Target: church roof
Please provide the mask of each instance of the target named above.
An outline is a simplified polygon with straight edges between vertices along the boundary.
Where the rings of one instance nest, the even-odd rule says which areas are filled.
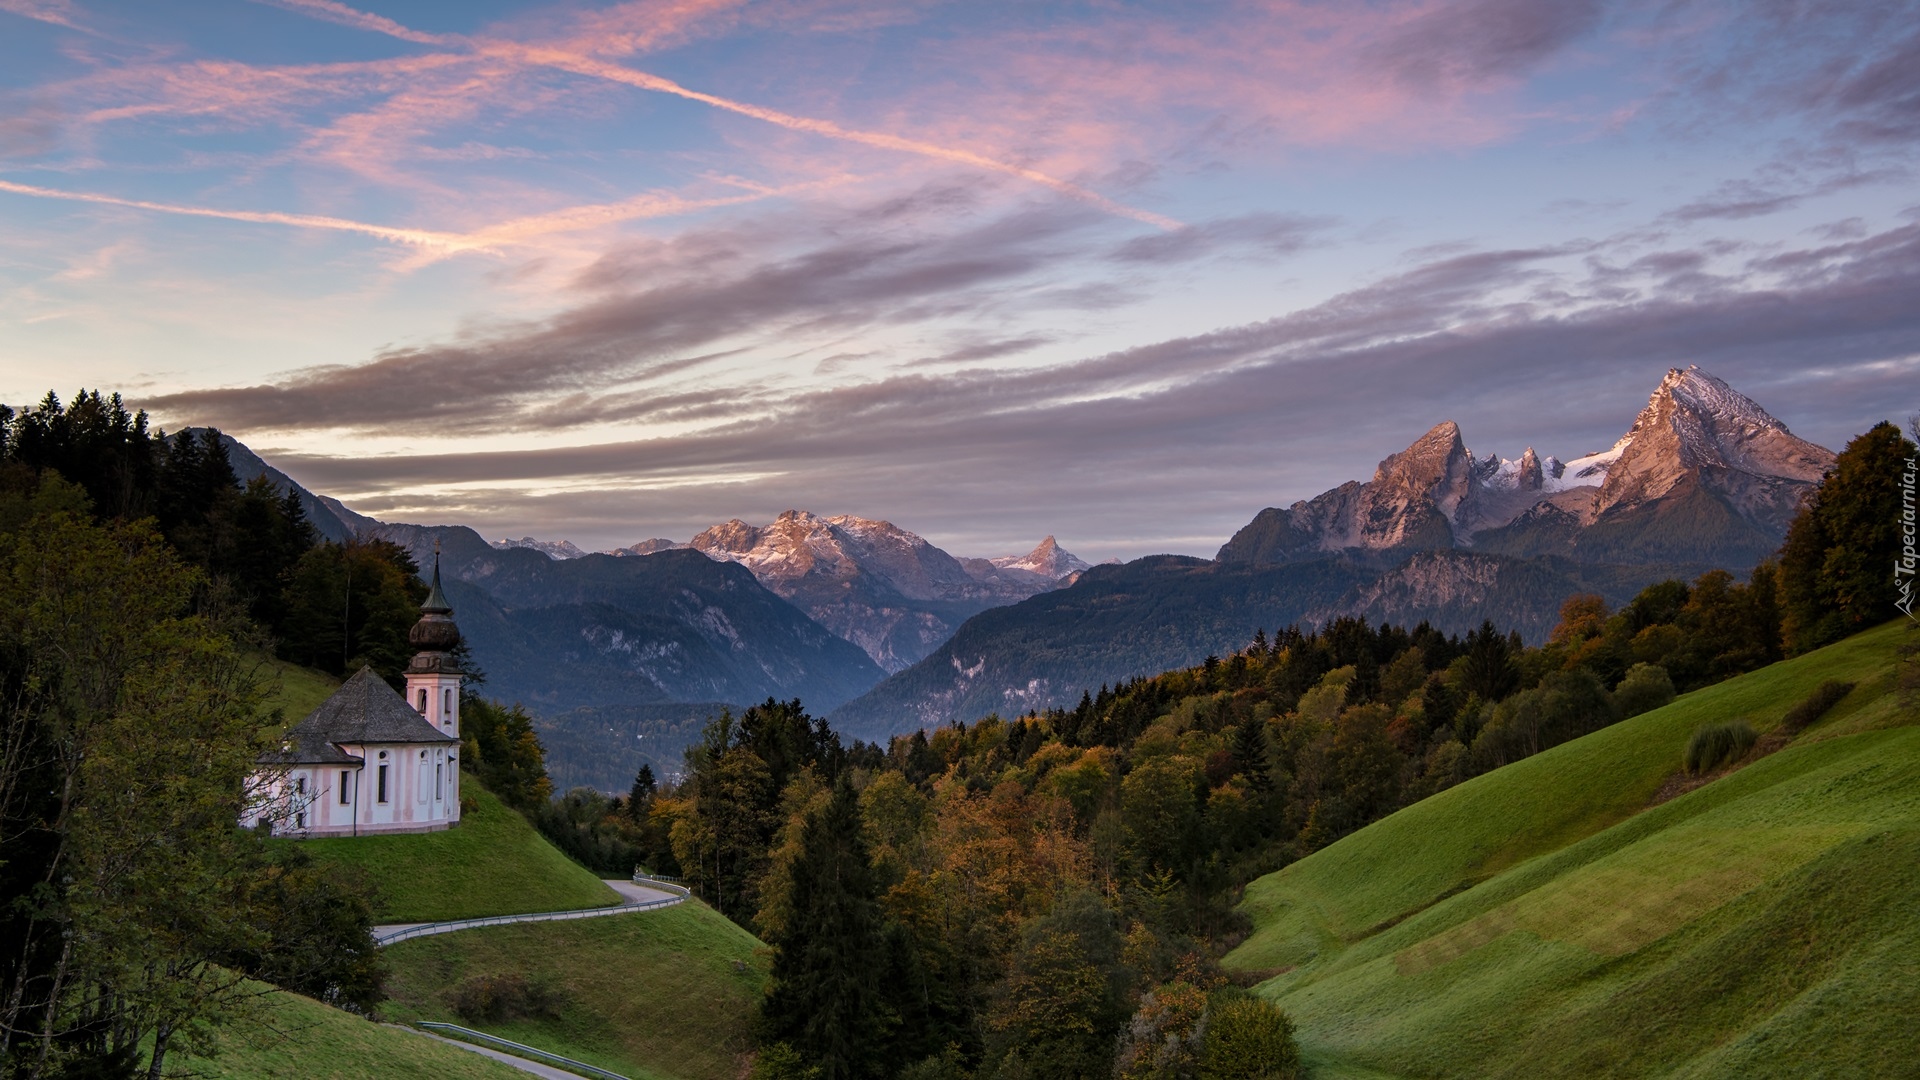
[[[281,750],[261,754],[260,761],[283,764],[360,764],[363,760],[340,749],[338,744],[421,744],[458,743],[457,739],[435,728],[369,667],[363,667],[287,734]]]

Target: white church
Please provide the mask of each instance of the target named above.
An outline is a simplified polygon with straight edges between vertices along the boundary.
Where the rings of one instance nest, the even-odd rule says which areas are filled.
[[[461,638],[441,587],[437,553],[431,589],[408,639],[418,651],[405,671],[405,698],[365,666],[286,734],[279,749],[261,754],[252,786],[256,793],[246,824],[270,823],[274,836],[329,837],[436,831],[459,822],[459,706],[462,675],[451,655]]]

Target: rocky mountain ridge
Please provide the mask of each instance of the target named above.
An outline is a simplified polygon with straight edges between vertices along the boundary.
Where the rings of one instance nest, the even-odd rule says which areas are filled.
[[[764,527],[735,519],[694,536],[690,546],[712,558],[736,562],[750,570],[761,583],[840,636],[860,646],[884,671],[898,671],[930,654],[967,618],[989,608],[1015,602],[1058,586],[1084,563],[1060,549],[1050,536],[1030,554],[1005,560],[957,559],[913,533],[887,522],[846,515],[822,517],[806,511],[788,510]]]
[[[1649,560],[1749,565],[1775,548],[1801,497],[1833,463],[1832,452],[1798,438],[1762,407],[1699,367],[1669,370],[1629,430],[1609,449],[1572,459],[1540,458],[1531,446],[1513,461],[1469,452],[1454,421],[1441,422],[1403,451],[1383,459],[1369,482],[1351,482],[1285,508],[1266,508],[1219,550],[1220,560],[1275,563],[1337,554],[1400,556],[1420,550],[1472,549],[1504,554],[1560,554],[1590,561]]]

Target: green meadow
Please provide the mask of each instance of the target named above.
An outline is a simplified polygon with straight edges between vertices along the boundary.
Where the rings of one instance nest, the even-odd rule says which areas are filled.
[[[1895,623],[1682,698],[1672,704],[1472,780],[1397,813],[1249,886],[1242,905],[1257,929],[1226,961],[1231,968],[1270,976],[1258,989],[1293,1015],[1314,1077],[1881,1076],[1911,1074],[1920,1046],[1920,874],[1920,717],[1896,688],[1897,646],[1914,632]],[[1859,684],[1830,713],[1779,749],[1657,806],[1653,798],[1678,772],[1688,738],[1705,723],[1744,718],[1763,736],[1828,678]]]
[[[751,935],[695,899],[664,909],[581,920],[488,927],[402,942],[386,950],[393,971],[387,985],[393,1000],[382,1011],[400,1020],[437,1020],[458,1023],[599,1066],[641,1080],[728,1080],[740,1074],[741,1057],[750,1047],[749,1028],[766,972],[760,945]],[[503,976],[523,979],[540,990],[545,1007],[491,1021],[461,1017],[452,1006],[462,988],[478,980]]]

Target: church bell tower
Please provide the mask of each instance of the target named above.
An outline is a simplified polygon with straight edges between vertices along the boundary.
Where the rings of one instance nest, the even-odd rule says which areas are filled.
[[[452,654],[460,642],[460,635],[441,586],[439,560],[439,544],[436,539],[434,568],[430,593],[421,608],[422,616],[409,632],[409,641],[418,650],[405,672],[407,702],[438,730],[455,738],[460,737],[459,722],[460,688],[463,674]]]

